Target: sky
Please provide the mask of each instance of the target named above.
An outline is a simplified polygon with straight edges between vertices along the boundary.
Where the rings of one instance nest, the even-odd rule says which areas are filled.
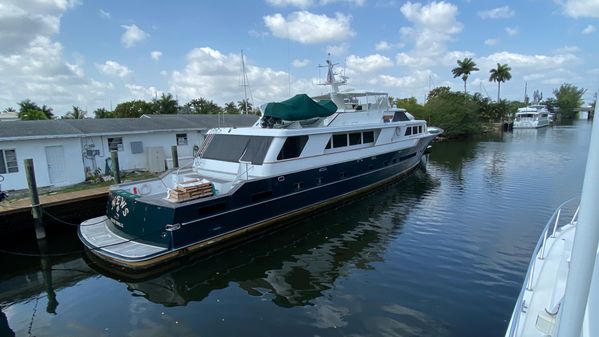
[[[85,0],[0,0],[0,111],[10,107],[18,109],[18,102],[27,99],[53,108],[56,115],[63,115],[77,105],[92,114],[96,108],[112,109],[120,102],[137,99],[150,100],[164,93],[171,93],[181,105],[195,98],[204,97],[220,105],[244,99],[244,88],[249,90],[249,97],[256,105],[282,100],[299,93],[314,95],[326,92],[326,88],[316,84],[324,79],[326,71],[318,66],[325,63],[329,53],[339,72],[349,77],[347,89],[384,91],[395,97],[416,97],[421,103],[431,88],[448,85],[454,90],[463,90],[463,81],[450,73],[459,58],[471,57],[481,70],[470,75],[467,91],[497,99],[497,84],[489,81],[489,70],[501,63],[511,67],[512,79],[501,86],[501,99],[523,100],[526,85],[529,98],[536,89],[546,98],[564,82],[588,89],[583,99],[590,103],[599,86],[599,0],[527,0],[513,1],[477,0],[436,1],[362,0],[289,0],[221,1]],[[245,71],[250,86],[243,87],[241,50],[245,55]]]

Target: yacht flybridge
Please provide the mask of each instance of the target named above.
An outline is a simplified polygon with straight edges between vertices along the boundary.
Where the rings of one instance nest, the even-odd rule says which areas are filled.
[[[231,240],[367,191],[393,180],[415,168],[432,140],[441,133],[441,129],[428,127],[425,121],[416,119],[403,109],[391,108],[387,93],[363,92],[339,92],[346,79],[337,80],[333,64],[327,60],[328,73],[325,84],[331,87],[330,95],[311,98],[305,95],[297,95],[285,101],[267,104],[261,108],[263,116],[250,128],[221,128],[210,130],[191,167],[168,172],[160,178],[111,186],[106,215],[83,222],[79,228],[79,237],[91,253],[114,264],[132,269],[142,269],[191,252],[215,247],[220,243],[234,244]]]

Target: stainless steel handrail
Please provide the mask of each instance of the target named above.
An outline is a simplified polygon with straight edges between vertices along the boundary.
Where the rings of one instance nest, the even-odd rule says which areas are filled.
[[[558,224],[562,210],[565,206],[570,204],[575,201],[579,201],[580,197],[574,197],[561,204],[554,212],[544,228],[535,247],[525,278],[514,309],[510,323],[509,337],[515,337],[519,326],[520,315],[524,308],[524,303],[523,298],[526,291],[533,291],[533,283],[535,272],[535,267],[538,260],[543,260],[545,247],[547,239],[547,235],[550,227],[553,223],[553,232],[552,237],[554,236],[557,229],[562,227],[565,225],[574,223],[578,214],[579,207],[577,208],[570,222],[558,227]]]

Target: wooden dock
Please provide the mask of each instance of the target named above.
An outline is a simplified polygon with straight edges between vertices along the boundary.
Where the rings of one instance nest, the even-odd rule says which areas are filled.
[[[40,195],[40,203],[44,211],[51,215],[44,214],[44,223],[48,226],[60,225],[61,221],[54,220],[50,215],[65,222],[76,224],[88,218],[94,217],[105,214],[106,205],[108,193],[108,186],[101,187],[76,191],[44,195]],[[0,203],[0,234],[6,234],[15,232],[33,231],[33,220],[31,212],[31,200],[28,198],[13,201],[7,200]]]

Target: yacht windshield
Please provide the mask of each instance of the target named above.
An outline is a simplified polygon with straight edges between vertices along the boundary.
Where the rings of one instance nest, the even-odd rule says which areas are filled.
[[[204,152],[202,158],[233,162],[245,161],[250,162],[255,165],[261,165],[269,148],[272,141],[272,137],[237,135],[232,135],[216,134],[213,138]]]

